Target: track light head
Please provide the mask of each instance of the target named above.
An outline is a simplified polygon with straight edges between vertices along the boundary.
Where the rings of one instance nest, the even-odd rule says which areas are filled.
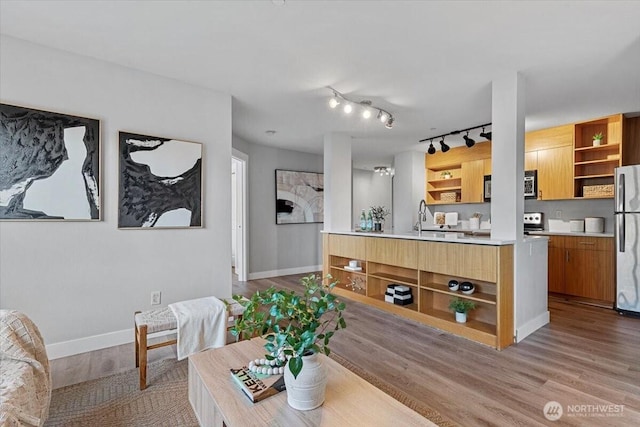
[[[377,116],[377,117],[382,123],[386,123],[389,118],[389,114],[384,111],[380,110]]]
[[[353,107],[351,103],[347,102],[344,106],[343,109],[344,113],[349,114],[353,111]]]
[[[436,153],[436,151],[435,147],[434,147],[432,142],[431,141],[428,149],[427,152],[431,155]]]
[[[386,120],[385,126],[387,129],[391,129],[393,128],[394,118],[390,116],[387,121]]]
[[[463,138],[467,147],[471,148],[475,143],[475,140],[474,140],[468,136],[469,132],[467,130],[467,133]]]
[[[490,141],[491,141],[492,136],[492,132],[490,130],[489,132],[485,132],[484,126],[483,129],[481,133],[479,135],[480,137],[485,138]]]
[[[334,96],[330,98],[329,103],[329,107],[333,109],[334,109],[340,104],[340,100],[338,96],[335,93]]]
[[[371,111],[368,107],[365,107],[362,112],[362,116],[364,119],[368,119],[372,116]]]
[[[441,151],[444,153],[448,152],[450,148],[445,142],[444,136],[440,142],[441,147]]]

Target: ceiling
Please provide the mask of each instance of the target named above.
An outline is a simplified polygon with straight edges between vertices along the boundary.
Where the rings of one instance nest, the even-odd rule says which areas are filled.
[[[418,140],[491,121],[491,80],[507,73],[521,72],[526,81],[526,130],[531,130],[623,112],[640,111],[640,1],[547,2],[531,1],[304,1],[300,0],[212,1],[0,1],[0,32],[9,36],[135,68],[233,95],[233,133],[249,142],[321,154],[324,134],[341,131],[353,137],[354,166],[368,169],[377,164],[390,164],[394,154],[409,150],[427,150]],[[329,85],[357,101],[367,99],[395,115],[394,129],[328,109]],[[462,144],[461,136],[446,141],[453,146]],[[277,130],[276,135],[266,135],[265,130]]]

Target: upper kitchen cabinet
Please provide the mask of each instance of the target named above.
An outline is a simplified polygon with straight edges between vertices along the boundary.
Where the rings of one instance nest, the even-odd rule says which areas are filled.
[[[572,157],[572,146],[564,146],[562,147],[551,148],[537,151],[537,158],[538,200],[556,200],[571,199],[573,194]]]
[[[461,185],[462,189],[461,194],[461,203],[480,203],[484,202],[484,198],[483,194],[484,188],[484,160],[482,159],[463,162],[461,165]]]
[[[425,154],[426,184],[426,204],[448,204],[461,202],[466,203],[483,203],[483,178],[485,174],[485,160],[489,160],[488,166],[490,169],[491,149],[491,141],[477,143],[471,148],[464,146],[452,148],[446,154],[439,151],[432,155]]]
[[[537,170],[538,192],[538,200],[552,200],[571,199],[573,195],[573,175],[572,171],[573,161],[572,155],[573,147],[574,130],[573,125],[564,125],[556,127],[529,132],[525,134],[525,170]]]

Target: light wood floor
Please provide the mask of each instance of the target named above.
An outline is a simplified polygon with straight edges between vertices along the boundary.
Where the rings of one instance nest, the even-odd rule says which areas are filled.
[[[348,328],[335,335],[331,346],[332,350],[385,381],[423,401],[452,421],[464,426],[508,425],[640,426],[640,320],[621,316],[611,310],[552,299],[550,303],[551,323],[533,334],[520,343],[499,351],[381,311],[353,301],[347,301],[346,319]],[[55,388],[129,369],[134,368],[134,351],[131,344],[51,361]],[[233,292],[246,295],[270,286],[297,288],[301,274],[274,278],[234,283]],[[595,417],[592,409],[583,410],[578,414],[587,416],[567,416],[567,405],[608,405],[624,405],[621,417]],[[564,405],[565,414],[559,421],[551,422],[544,418],[542,410],[547,401],[558,401]],[[175,348],[167,347],[149,352],[150,361],[175,356]]]

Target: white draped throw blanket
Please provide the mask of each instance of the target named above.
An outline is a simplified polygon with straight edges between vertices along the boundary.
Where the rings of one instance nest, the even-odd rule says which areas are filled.
[[[211,348],[224,347],[226,340],[226,325],[227,319],[225,303],[214,297],[202,298],[178,302],[169,305],[177,320],[177,356],[179,361],[193,354]]]

